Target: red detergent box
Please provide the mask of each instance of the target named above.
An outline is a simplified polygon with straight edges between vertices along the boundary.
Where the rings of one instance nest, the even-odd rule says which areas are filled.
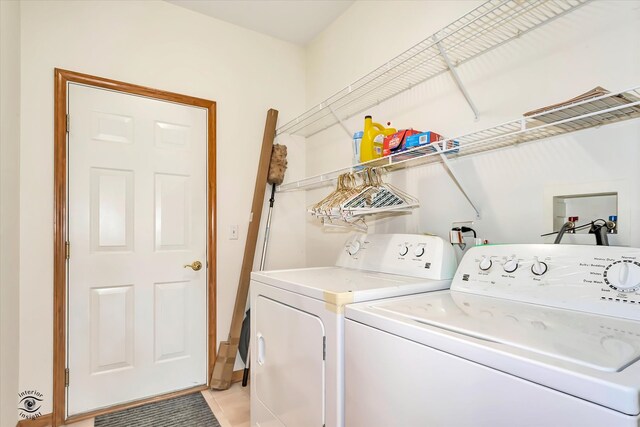
[[[401,130],[393,134],[386,137],[383,142],[383,156],[387,156],[402,151],[406,149],[406,142],[409,137],[413,135],[419,134],[422,132],[417,130],[409,129],[404,129],[406,130]]]

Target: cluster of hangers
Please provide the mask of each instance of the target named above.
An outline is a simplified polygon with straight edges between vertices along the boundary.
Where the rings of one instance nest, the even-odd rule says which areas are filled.
[[[336,189],[321,201],[309,208],[309,212],[320,219],[325,226],[356,228],[361,231],[366,231],[367,227],[363,216],[386,212],[403,212],[419,206],[419,201],[415,198],[387,183],[383,182],[381,170],[377,168],[366,168],[360,171],[342,174],[338,176]]]

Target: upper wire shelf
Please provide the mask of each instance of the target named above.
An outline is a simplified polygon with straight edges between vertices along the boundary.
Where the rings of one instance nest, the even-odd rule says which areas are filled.
[[[640,117],[640,86],[625,91],[603,95],[523,117],[503,124],[460,136],[444,139],[438,142],[418,147],[364,163],[334,170],[297,181],[281,185],[277,191],[287,191],[323,185],[334,180],[342,173],[359,170],[363,167],[379,167],[390,170],[431,163],[439,162],[506,147],[522,143],[565,134],[576,131]]]
[[[353,83],[296,118],[277,128],[276,135],[285,134],[294,134],[308,137],[355,115],[414,86],[448,70],[448,66],[441,56],[442,48],[451,62],[455,67],[575,9],[591,0],[490,0],[480,6]]]

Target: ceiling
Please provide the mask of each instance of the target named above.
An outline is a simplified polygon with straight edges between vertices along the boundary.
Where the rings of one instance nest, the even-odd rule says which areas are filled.
[[[307,44],[326,28],[354,2],[352,0],[212,0],[165,0],[171,3],[233,24],[302,46]]]

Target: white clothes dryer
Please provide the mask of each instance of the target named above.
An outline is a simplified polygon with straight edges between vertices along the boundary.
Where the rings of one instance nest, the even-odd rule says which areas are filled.
[[[449,243],[436,236],[393,234],[356,235],[348,240],[334,267],[295,269],[252,273],[251,290],[251,426],[323,427],[340,427],[344,425],[344,355],[343,351],[344,309],[346,304],[445,289],[449,287],[456,268],[455,254]]]
[[[449,290],[354,305],[347,307],[345,325],[346,423],[349,427],[402,426],[640,426],[640,249],[600,246],[554,245],[498,245],[472,248],[464,256]]]

